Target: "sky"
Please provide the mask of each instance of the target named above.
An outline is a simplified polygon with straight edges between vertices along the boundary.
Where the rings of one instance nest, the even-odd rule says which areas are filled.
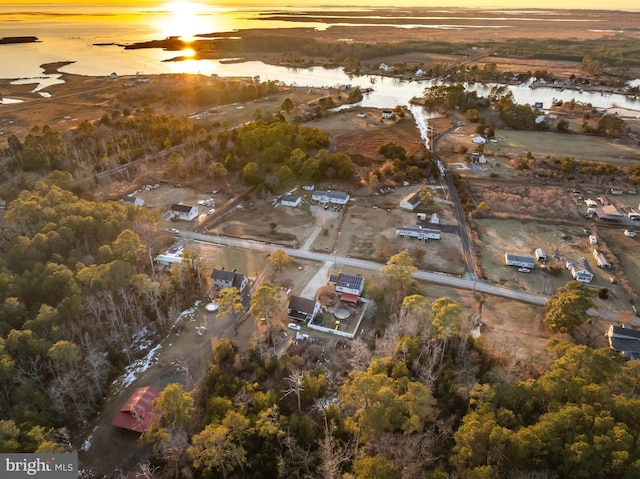
[[[301,1],[281,0],[190,0],[194,3],[205,3],[209,5],[232,6],[242,7],[247,6],[291,6],[303,8],[307,6],[328,6],[333,5],[343,7],[351,5],[362,7],[383,6],[456,7],[485,8],[536,9],[544,8],[563,9],[571,8],[580,9],[635,10],[640,10],[640,2],[636,0],[609,0],[605,2],[598,0],[522,0],[518,1],[510,0],[373,0],[347,0],[342,2],[335,0],[305,0]],[[89,5],[104,4],[121,4],[131,6],[136,4],[143,5],[161,5],[169,2],[150,0],[139,0],[126,2],[121,0],[2,0],[7,4],[83,4]]]

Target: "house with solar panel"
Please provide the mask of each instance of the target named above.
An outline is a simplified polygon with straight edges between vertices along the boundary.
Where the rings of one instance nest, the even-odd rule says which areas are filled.
[[[330,283],[335,284],[336,292],[340,294],[340,300],[348,302],[357,303],[364,289],[364,279],[362,276],[358,276],[341,273],[337,275],[331,275],[329,279]]]

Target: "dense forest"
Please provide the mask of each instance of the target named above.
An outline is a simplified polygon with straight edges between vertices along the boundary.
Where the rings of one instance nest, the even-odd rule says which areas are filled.
[[[200,295],[201,288],[196,261],[170,272],[158,271],[153,266],[150,255],[160,247],[155,220],[145,209],[112,202],[99,203],[80,198],[72,192],[74,183],[69,172],[55,172],[29,190],[24,190],[10,204],[5,215],[0,256],[0,417],[0,450],[7,452],[39,450],[45,452],[53,447],[51,437],[53,431],[64,426],[74,427],[82,424],[97,412],[111,380],[138,354],[139,342],[160,338],[169,331],[177,314]]]

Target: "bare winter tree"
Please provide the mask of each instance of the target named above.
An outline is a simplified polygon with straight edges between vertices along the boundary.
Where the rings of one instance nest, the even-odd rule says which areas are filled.
[[[299,412],[301,409],[301,400],[300,395],[304,388],[303,381],[304,377],[304,373],[302,371],[296,370],[289,375],[287,379],[290,385],[290,387],[284,391],[283,398],[288,396],[290,394],[295,394],[297,398],[297,407]]]
[[[137,473],[135,477],[138,479],[151,479],[155,477],[155,473],[160,469],[159,466],[152,466],[149,460],[144,463],[137,464],[140,469]]]

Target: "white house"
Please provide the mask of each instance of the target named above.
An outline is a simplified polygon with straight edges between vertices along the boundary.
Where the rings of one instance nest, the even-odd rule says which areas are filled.
[[[241,292],[245,289],[248,284],[248,280],[247,276],[234,270],[232,271],[227,271],[223,269],[213,269],[211,276],[212,285],[218,290],[229,288],[237,288]]]
[[[400,204],[400,208],[410,211],[413,211],[421,202],[419,191],[406,195],[401,201]]]
[[[585,283],[590,283],[593,279],[594,275],[590,268],[590,267],[586,258],[584,258],[577,260],[568,260],[566,263],[566,267],[569,271],[574,279],[577,281]]]
[[[405,237],[416,238],[422,241],[426,240],[431,239],[439,240],[441,236],[441,232],[439,230],[423,228],[419,226],[406,226],[404,227],[396,227],[395,232],[396,236]]]
[[[122,199],[121,202],[126,205],[143,206],[144,206],[144,200],[134,195],[128,195]]]
[[[505,261],[506,265],[511,266],[515,266],[527,268],[534,268],[535,264],[535,260],[533,257],[525,255],[521,255],[505,252]]]
[[[316,190],[312,195],[312,199],[321,203],[332,203],[344,205],[349,201],[350,196],[346,193],[338,191],[330,191]]]
[[[362,276],[358,276],[341,273],[337,275],[330,275],[329,282],[336,285],[336,292],[341,293],[340,300],[357,303],[361,294],[362,294],[364,287],[364,279]]]
[[[288,307],[288,317],[289,317],[297,321],[308,322],[313,320],[320,310],[321,304],[315,300],[295,296],[291,296]]]
[[[609,263],[604,255],[596,249],[595,248],[592,252],[597,264],[600,268],[611,268],[611,264]]]
[[[168,248],[165,252],[160,254],[155,257],[155,261],[159,264],[168,268],[170,268],[173,263],[182,263],[183,246],[181,245],[179,246],[175,245]]]
[[[169,210],[169,219],[175,219],[188,221],[192,220],[198,216],[198,210],[197,206],[193,206],[177,204],[172,204]]]
[[[285,206],[296,207],[300,205],[302,197],[291,195],[284,195],[281,200],[281,204]]]

